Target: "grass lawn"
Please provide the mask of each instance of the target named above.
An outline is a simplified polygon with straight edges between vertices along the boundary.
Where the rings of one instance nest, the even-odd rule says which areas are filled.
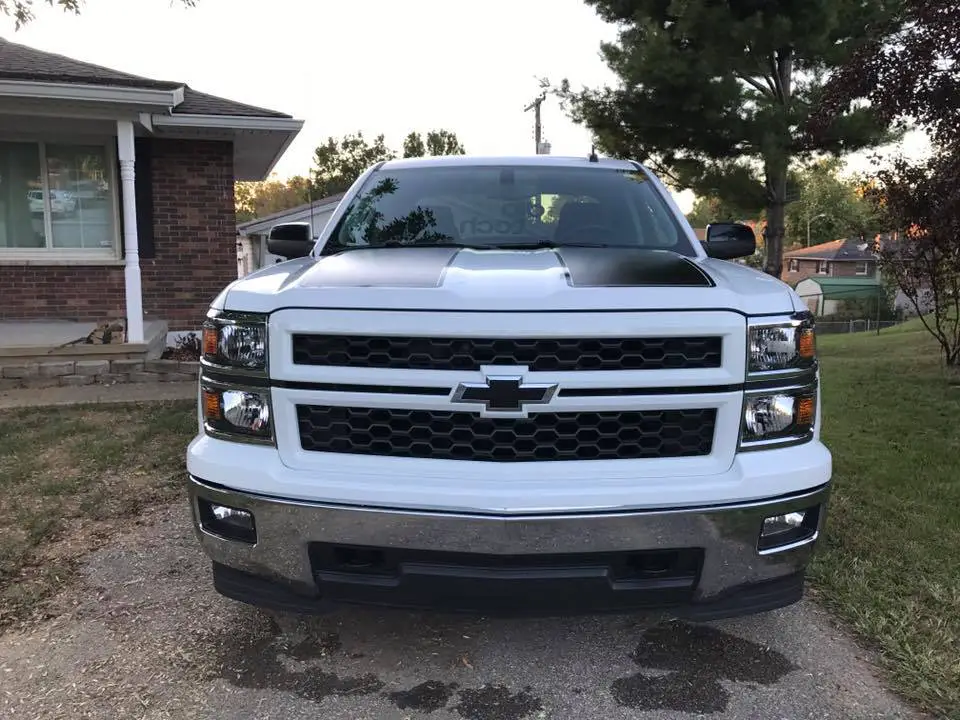
[[[960,380],[948,378],[940,366],[938,346],[915,321],[880,334],[832,335],[818,339],[823,367],[823,436],[834,455],[834,493],[828,516],[826,536],[811,574],[815,596],[879,652],[895,689],[925,709],[943,716],[960,718],[960,424]]]
[[[40,409],[9,410],[0,415],[0,628],[39,610],[41,601],[68,580],[80,555],[108,540],[111,534],[151,506],[179,498],[183,492],[185,445],[196,431],[196,415],[192,401],[135,405],[109,405]]]

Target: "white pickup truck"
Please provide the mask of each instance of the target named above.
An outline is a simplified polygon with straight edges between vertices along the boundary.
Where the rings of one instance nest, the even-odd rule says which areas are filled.
[[[276,227],[270,251],[291,259],[235,281],[214,300],[204,328],[198,435],[188,448],[189,492],[200,543],[213,561],[214,586],[227,597],[278,610],[314,613],[341,602],[488,613],[562,613],[661,609],[696,620],[765,611],[800,599],[806,566],[825,519],[832,456],[820,441],[819,375],[812,318],[798,296],[780,281],[728,260],[754,253],[753,230],[734,223],[712,225],[701,244],[662,183],[642,166],[629,161],[540,156],[509,158],[439,158],[389,161],[370,168],[348,191],[317,242],[298,227]]]

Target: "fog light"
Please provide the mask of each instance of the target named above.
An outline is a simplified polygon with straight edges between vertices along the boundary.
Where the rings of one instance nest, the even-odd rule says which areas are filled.
[[[768,536],[790,531],[800,527],[803,523],[806,511],[800,511],[781,515],[769,517],[764,520],[762,534],[764,536]]]
[[[778,551],[815,540],[818,532],[820,505],[813,507],[773,516],[766,517],[763,521],[758,542],[758,549],[761,553]]]
[[[198,504],[201,526],[208,532],[226,539],[255,544],[257,540],[256,529],[254,517],[250,511],[223,505],[200,498]]]

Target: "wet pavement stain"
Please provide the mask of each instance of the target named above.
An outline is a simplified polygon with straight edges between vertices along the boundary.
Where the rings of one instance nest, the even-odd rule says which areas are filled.
[[[722,687],[721,680],[771,685],[796,668],[785,656],[755,643],[707,626],[670,622],[650,629],[644,633],[642,641],[630,656],[639,667],[650,670],[668,671],[666,675],[647,676],[642,672],[615,681],[610,688],[615,701],[622,706],[643,710],[669,710],[703,714],[723,712],[729,701],[729,693]]]
[[[285,647],[281,636],[273,625],[254,622],[245,632],[227,635],[218,648],[219,655],[213,674],[237,688],[260,690],[278,690],[292,693],[301,698],[317,703],[331,696],[351,696],[372,694],[381,691],[385,684],[373,674],[342,678],[332,673],[309,667],[301,671],[291,671],[284,665],[283,658],[304,661],[323,657],[340,649],[339,637],[333,634],[302,638],[291,646]]]
[[[478,689],[464,689],[459,692],[459,702],[454,708],[461,716],[471,720],[521,720],[533,713],[543,709],[542,702],[524,690],[514,694],[510,693],[509,689],[501,685],[485,685]]]
[[[647,711],[656,710],[672,710],[690,713],[707,714],[722,712],[726,709],[729,699],[729,693],[715,680],[701,680],[692,676],[676,673],[654,677],[639,673],[613,682],[611,689],[614,699],[620,706]]]
[[[431,680],[420,684],[408,690],[389,693],[388,698],[400,709],[411,709],[426,713],[434,712],[446,706],[457,687],[457,683],[445,683],[435,680]]]
[[[340,650],[342,646],[339,635],[335,633],[324,633],[317,637],[305,637],[285,651],[288,656],[300,661],[306,661],[324,658]]]

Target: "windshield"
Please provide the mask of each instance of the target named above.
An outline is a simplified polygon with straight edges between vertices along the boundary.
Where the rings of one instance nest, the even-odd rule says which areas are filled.
[[[540,245],[593,245],[669,250],[692,257],[696,254],[687,236],[654,185],[643,173],[595,167],[589,168],[534,166],[474,166],[385,169],[371,174],[324,245],[321,256],[356,248],[446,244],[480,248]]]

